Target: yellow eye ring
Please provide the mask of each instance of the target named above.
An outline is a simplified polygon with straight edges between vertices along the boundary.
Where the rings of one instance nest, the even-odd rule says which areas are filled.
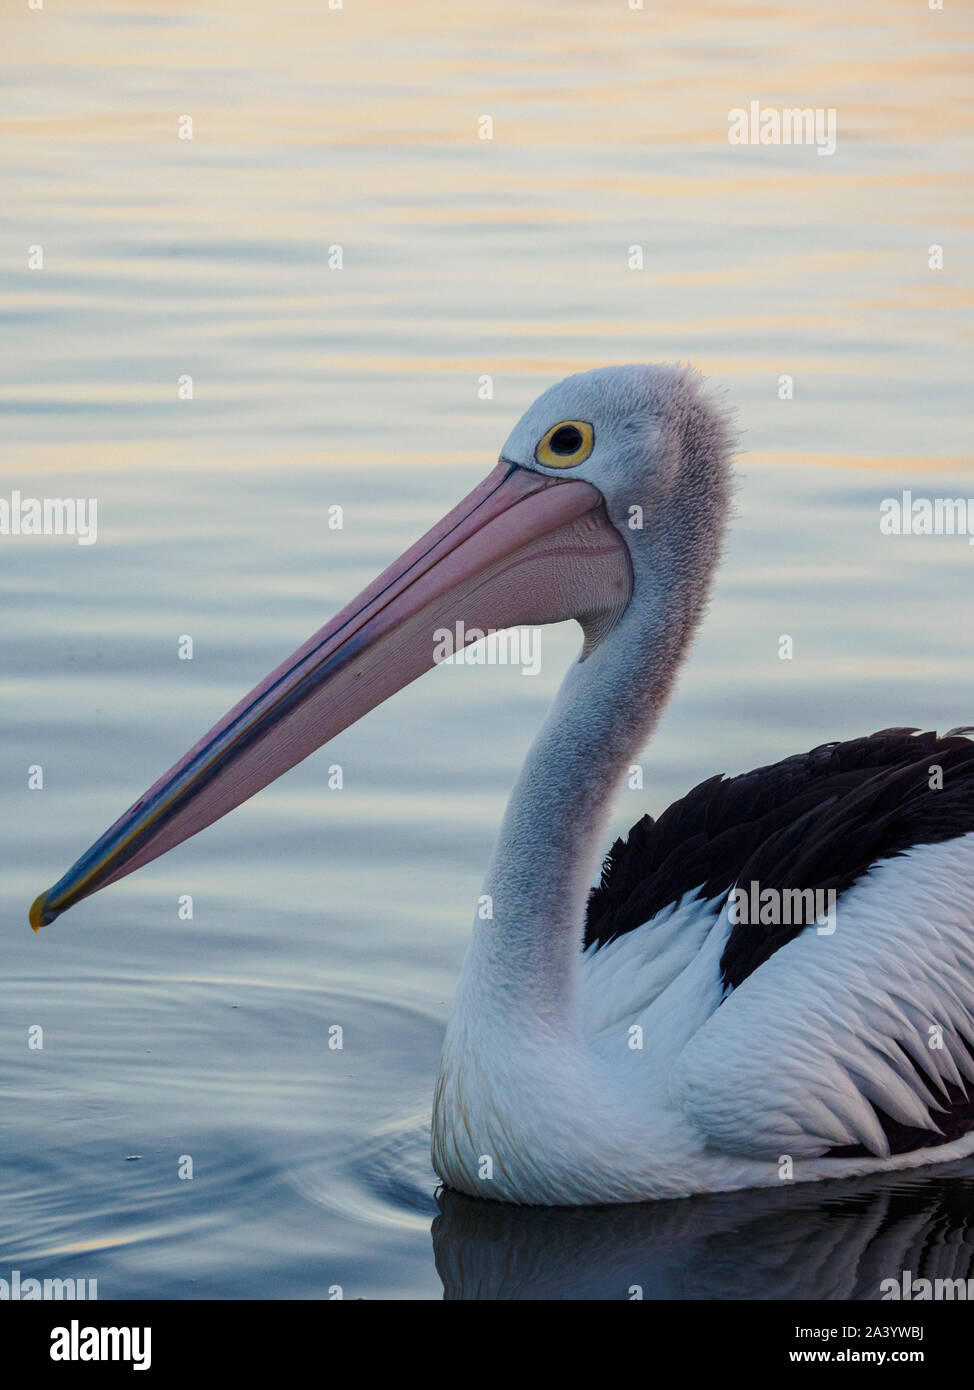
[[[592,425],[586,421],[571,420],[558,423],[547,432],[536,447],[535,458],[538,463],[554,468],[568,468],[576,466],[585,461],[591,454],[594,446],[594,431]]]

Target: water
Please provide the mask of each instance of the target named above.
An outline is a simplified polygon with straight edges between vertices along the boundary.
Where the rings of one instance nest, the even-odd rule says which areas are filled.
[[[27,905],[221,713],[486,473],[513,421],[541,388],[567,372],[614,361],[688,359],[725,385],[743,428],[735,526],[714,602],[672,707],[645,759],[646,791],[624,793],[615,832],[717,770],[738,771],[824,741],[898,723],[943,728],[974,720],[969,616],[972,551],[965,538],[883,538],[877,522],[883,497],[974,495],[969,462],[971,252],[969,15],[882,0],[808,6],[492,4],[211,5],[104,3],[7,15],[0,300],[4,337],[2,494],[97,497],[98,544],[59,537],[3,537],[2,924],[0,1274],[98,1278],[100,1297],[382,1297],[625,1297],[634,1283],[652,1297],[877,1297],[879,1280],[905,1267],[961,1277],[970,1271],[973,1167],[613,1211],[523,1212],[436,1194],[427,1152],[429,1104],[440,1042],[489,846],[515,773],[578,640],[571,626],[546,632],[538,677],[505,666],[440,668],[218,825],[32,937]],[[729,146],[727,111],[750,101],[837,108],[838,151]],[[345,789],[328,790],[330,763],[343,764]],[[778,399],[779,375],[794,376],[794,401]],[[31,245],[43,245],[44,270],[26,270]],[[495,140],[476,138],[481,115],[493,115]],[[927,269],[932,243],[944,245],[944,270]],[[194,660],[176,659],[180,636],[193,636]],[[794,637],[794,660],[777,658],[781,634]],[[344,530],[328,529],[329,506],[344,507]],[[181,375],[193,376],[194,400],[177,399]]]

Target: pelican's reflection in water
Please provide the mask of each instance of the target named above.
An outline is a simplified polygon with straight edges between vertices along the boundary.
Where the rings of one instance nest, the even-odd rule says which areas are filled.
[[[918,1174],[885,1174],[847,1180],[601,1208],[530,1208],[473,1199],[443,1189],[437,1195],[439,1213],[432,1226],[435,1261],[447,1299],[676,1299],[829,1299],[874,1300],[883,1297],[882,1281],[912,1279],[972,1279],[967,1291],[974,1294],[974,1166],[967,1160]]]

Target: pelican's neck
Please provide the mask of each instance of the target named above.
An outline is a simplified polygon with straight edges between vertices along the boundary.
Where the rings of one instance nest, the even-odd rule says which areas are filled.
[[[458,1008],[545,1023],[560,1030],[575,1024],[576,987],[587,903],[615,795],[628,768],[652,732],[671,689],[685,642],[665,624],[663,603],[637,595],[613,631],[588,656],[572,665],[517,779],[492,857],[460,985]]]

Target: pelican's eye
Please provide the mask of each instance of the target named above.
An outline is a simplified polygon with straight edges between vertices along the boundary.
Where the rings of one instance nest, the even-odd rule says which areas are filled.
[[[583,421],[566,421],[553,426],[538,443],[535,453],[536,461],[548,467],[559,468],[573,467],[585,461],[590,455],[594,446],[594,432],[591,424]]]

